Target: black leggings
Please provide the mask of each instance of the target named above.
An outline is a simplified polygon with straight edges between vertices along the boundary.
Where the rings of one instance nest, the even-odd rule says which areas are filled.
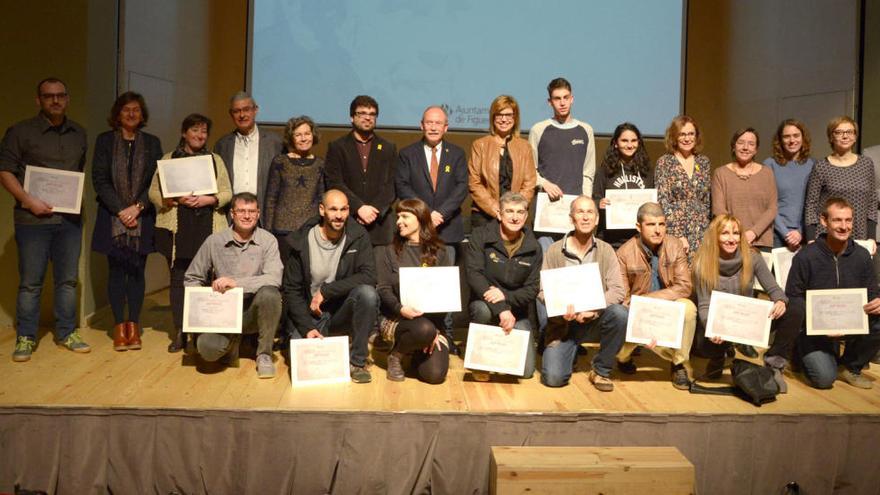
[[[145,288],[145,256],[142,257],[140,266],[135,266],[131,261],[123,261],[108,255],[109,270],[108,275],[108,297],[115,320],[115,324],[119,324],[125,321],[139,322],[139,316],[143,305]],[[128,319],[125,318],[125,311],[126,301],[128,305]]]
[[[170,269],[170,283],[169,296],[175,330],[179,332],[182,328],[184,301],[184,280],[185,274],[193,259],[186,259],[176,258],[172,264],[169,259]]]
[[[439,384],[446,380],[449,362],[449,350],[447,346],[441,344],[440,349],[434,348],[431,354],[426,353],[422,350],[431,346],[438,332],[436,325],[429,318],[419,317],[411,320],[401,319],[395,333],[395,345],[394,350],[403,354],[412,354],[412,367],[416,372],[420,380],[430,384]]]

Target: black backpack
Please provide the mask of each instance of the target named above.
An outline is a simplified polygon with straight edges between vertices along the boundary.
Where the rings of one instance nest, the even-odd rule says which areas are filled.
[[[735,395],[758,407],[763,404],[775,401],[779,391],[779,387],[774,378],[773,372],[770,368],[739,359],[733,359],[732,373],[735,386],[708,387],[697,383],[696,380],[691,383],[690,392],[698,394],[727,395]]]

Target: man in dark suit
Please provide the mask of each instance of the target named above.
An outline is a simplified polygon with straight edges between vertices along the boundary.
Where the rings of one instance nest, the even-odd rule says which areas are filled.
[[[325,165],[327,177],[327,189],[339,189],[347,196],[357,220],[367,228],[373,246],[391,244],[396,219],[391,211],[395,196],[394,178],[397,159],[397,154],[395,145],[383,139],[374,133],[378,112],[378,103],[371,96],[359,95],[350,103],[350,113],[353,130],[345,136],[329,143]]]
[[[265,192],[271,163],[274,157],[285,151],[279,134],[258,129],[255,118],[260,108],[248,93],[238,91],[230,100],[229,112],[236,129],[220,138],[214,146],[214,152],[221,156],[226,165],[234,194],[249,192],[258,196],[260,210],[264,211]]]
[[[456,247],[464,238],[464,230],[461,215],[461,204],[468,193],[467,176],[467,162],[464,151],[460,147],[442,140],[448,128],[448,118],[444,108],[437,106],[430,106],[424,111],[420,125],[423,132],[423,138],[401,150],[396,172],[395,181],[398,197],[402,199],[414,198],[421,199],[430,207],[432,221],[441,239],[445,242],[453,263],[456,258]],[[458,351],[452,338],[453,323],[451,314],[446,317],[446,332],[450,346],[450,352],[457,355]]]

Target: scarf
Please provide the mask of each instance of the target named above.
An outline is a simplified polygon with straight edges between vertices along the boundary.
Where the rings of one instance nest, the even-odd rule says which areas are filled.
[[[122,205],[131,205],[136,203],[143,186],[146,163],[146,152],[142,133],[136,132],[134,141],[129,143],[122,136],[121,130],[116,130],[114,134],[112,158],[112,179],[113,185]],[[124,251],[129,251],[135,254],[139,252],[142,225],[140,221],[135,228],[127,228],[117,216],[113,216],[111,220],[111,236],[114,245]]]

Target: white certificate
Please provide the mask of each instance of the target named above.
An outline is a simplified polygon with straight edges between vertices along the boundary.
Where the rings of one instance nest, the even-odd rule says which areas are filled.
[[[185,287],[184,301],[183,332],[204,333],[242,333],[243,301],[243,289],[239,287],[228,290],[224,293],[216,292],[210,287]]]
[[[774,303],[770,301],[726,293],[718,291],[712,291],[705,334],[706,337],[719,337],[726,341],[767,348],[771,323],[770,315]]]
[[[530,341],[530,331],[515,329],[511,330],[510,334],[505,334],[501,327],[470,323],[468,333],[464,363],[464,368],[487,371],[520,376],[524,373],[526,358]]]
[[[558,233],[567,233],[572,229],[572,225],[570,217],[570,205],[578,195],[564,195],[559,199],[555,201],[550,201],[548,194],[543,192],[537,193],[536,206],[535,221],[533,230],[537,232]]]
[[[785,291],[789,272],[793,259],[797,251],[793,252],[786,247],[781,247],[772,249],[773,269],[776,281],[781,288]]]
[[[163,198],[171,198],[192,195],[209,195],[218,193],[215,170],[212,154],[181,158],[161,160],[157,161],[161,189]]]
[[[405,306],[409,306],[424,313],[441,313],[461,311],[461,304],[459,274],[459,267],[401,267],[399,275],[401,304]]]
[[[84,173],[36,166],[26,165],[23,188],[28,194],[41,200],[51,206],[54,213],[65,213],[80,214],[81,204],[84,181]]]
[[[873,256],[872,250],[875,249],[875,241],[868,239],[854,239],[855,244],[864,248]]]
[[[308,339],[291,339],[290,344],[290,366],[292,386],[343,383],[350,383],[349,352],[348,336],[343,336]]]
[[[657,202],[657,189],[606,189],[605,194],[605,198],[609,200],[610,204],[605,208],[606,221],[605,225],[606,229],[635,229],[638,208],[645,203],[652,202]]]
[[[806,290],[806,327],[807,335],[826,335],[833,334],[856,335],[869,333],[868,316],[864,311],[863,307],[867,302],[867,289],[863,288],[844,289]]]
[[[568,305],[573,305],[576,312],[604,309],[606,305],[603,286],[598,263],[587,263],[580,265],[553,269],[541,270],[540,277],[548,317],[564,315]]]
[[[772,253],[760,251],[760,253],[768,269],[768,271],[772,270],[773,264],[773,260]],[[766,292],[764,288],[761,285],[757,277],[755,277],[753,285],[754,289],[759,291]],[[756,254],[753,250],[752,255]]]
[[[685,311],[685,304],[680,302],[633,295],[630,304],[626,332],[626,341],[641,344],[650,344],[652,339],[656,341],[656,345],[676,349],[681,348]]]

